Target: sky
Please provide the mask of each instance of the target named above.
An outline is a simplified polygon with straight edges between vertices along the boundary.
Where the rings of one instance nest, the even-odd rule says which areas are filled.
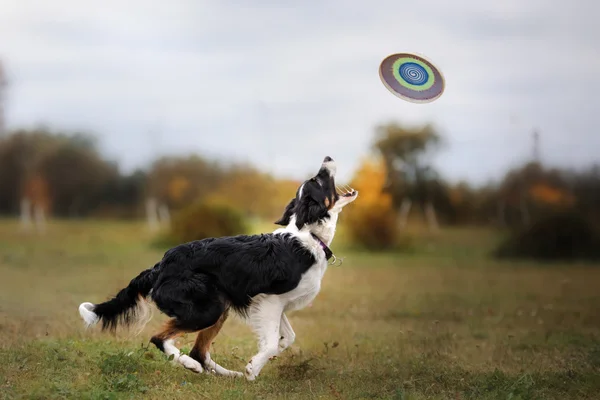
[[[531,158],[533,129],[539,129],[541,161],[554,166],[582,168],[600,159],[600,39],[600,4],[592,0],[501,0],[361,1],[351,0],[293,1],[172,0],[167,1],[0,0],[0,56],[9,78],[6,111],[7,127],[15,129],[45,125],[55,130],[77,130],[95,133],[105,156],[118,162],[124,172],[146,167],[158,155],[184,155],[195,153],[222,160],[249,162],[278,176],[301,179],[316,171],[327,154],[337,160],[339,179],[349,179],[369,152],[376,126],[388,122],[412,125],[433,123],[445,138],[446,146],[434,161],[445,178],[482,184]],[[445,93],[438,100],[427,104],[411,104],[392,95],[380,81],[377,68],[386,55],[407,51],[425,56],[443,72],[446,83]]]

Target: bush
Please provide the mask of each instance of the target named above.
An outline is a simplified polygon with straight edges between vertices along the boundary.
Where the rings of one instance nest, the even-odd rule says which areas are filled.
[[[560,260],[564,261],[579,260],[600,260],[600,237],[586,217],[574,211],[554,213],[540,219],[528,228],[520,231],[514,231],[508,239],[500,245],[493,255],[498,258],[516,258],[543,260]]]
[[[351,241],[353,245],[375,251],[397,248],[399,244],[399,228],[396,213],[393,208],[391,195],[382,191],[386,181],[386,169],[382,160],[372,160],[368,159],[363,161],[352,182],[352,186],[360,193],[357,200],[348,206],[349,210],[344,212],[343,219]]]
[[[233,207],[221,204],[198,202],[187,207],[178,212],[173,218],[168,242],[182,243],[211,237],[230,236],[241,234],[247,234],[249,230],[248,224],[243,214]]]
[[[376,251],[390,249],[397,247],[399,240],[399,230],[396,215],[391,209],[374,207],[372,208],[357,208],[353,210],[346,216],[348,220],[346,226],[350,239],[353,244],[366,249]]]

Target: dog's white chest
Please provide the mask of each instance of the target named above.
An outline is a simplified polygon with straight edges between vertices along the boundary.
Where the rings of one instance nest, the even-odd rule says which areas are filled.
[[[312,302],[320,291],[322,279],[327,268],[327,261],[320,261],[311,267],[302,277],[297,287],[285,295],[288,301],[285,307],[285,310],[298,310],[303,308]]]

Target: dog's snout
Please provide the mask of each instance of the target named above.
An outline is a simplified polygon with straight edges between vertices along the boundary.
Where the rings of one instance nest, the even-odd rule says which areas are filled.
[[[336,164],[333,159],[329,156],[326,156],[323,161],[321,168],[321,171],[327,171],[327,172],[330,177],[334,177],[336,173]]]

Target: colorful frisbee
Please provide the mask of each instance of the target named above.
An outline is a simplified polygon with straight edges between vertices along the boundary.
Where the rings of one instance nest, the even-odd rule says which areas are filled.
[[[441,73],[431,62],[420,56],[407,53],[398,53],[386,57],[381,63],[379,69],[379,74],[382,81],[385,86],[390,92],[398,97],[410,102],[419,103],[426,103],[434,101],[442,95],[445,85],[444,79]]]

